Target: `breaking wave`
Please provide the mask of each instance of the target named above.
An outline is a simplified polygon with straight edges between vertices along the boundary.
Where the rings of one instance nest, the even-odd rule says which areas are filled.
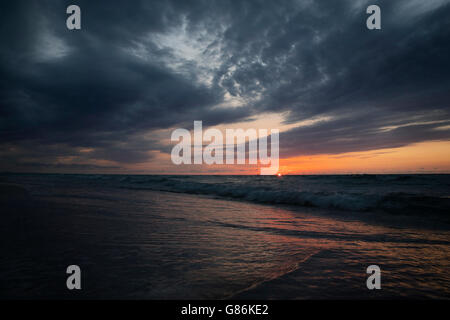
[[[366,189],[356,190],[357,188],[347,191],[321,190],[317,191],[293,190],[292,186],[276,182],[252,184],[246,179],[236,178],[232,181],[221,182],[213,179],[205,179],[208,181],[196,181],[195,177],[186,178],[162,176],[132,177],[128,176],[122,180],[122,187],[132,189],[140,189],[204,195],[269,204],[278,204],[351,211],[382,211],[395,214],[432,214],[447,215],[450,211],[450,198],[445,196],[392,191],[382,192],[367,191]],[[402,177],[397,180],[401,182],[407,181],[408,177]],[[335,189],[345,189],[344,185]]]

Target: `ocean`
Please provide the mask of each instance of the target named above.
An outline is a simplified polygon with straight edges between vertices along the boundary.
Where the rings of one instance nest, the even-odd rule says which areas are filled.
[[[450,175],[355,175],[277,176],[196,176],[69,174],[0,174],[0,190],[1,216],[0,299],[231,299],[359,299],[450,298]],[[82,290],[68,290],[66,286],[68,265],[77,265],[81,268]],[[366,268],[377,264],[381,270],[381,290],[368,290]]]

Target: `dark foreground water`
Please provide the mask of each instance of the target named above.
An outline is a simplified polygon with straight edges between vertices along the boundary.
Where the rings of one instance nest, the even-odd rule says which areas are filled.
[[[140,176],[118,175],[22,175],[2,174],[0,178],[1,221],[0,298],[45,298],[210,299],[243,298],[271,299],[450,298],[450,175],[294,176],[277,177],[245,176]],[[66,290],[66,267],[73,264],[80,265],[82,272],[82,291]],[[368,290],[366,286],[366,267],[373,264],[380,266],[382,273],[382,290]]]

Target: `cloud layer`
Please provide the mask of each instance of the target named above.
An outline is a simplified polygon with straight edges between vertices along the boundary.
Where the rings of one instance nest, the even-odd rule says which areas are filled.
[[[338,153],[396,147],[424,141],[450,139],[450,42],[450,4],[446,1],[318,1],[121,1],[117,3],[105,1],[75,1],[82,9],[82,31],[68,31],[65,24],[67,1],[17,1],[1,4],[0,87],[0,122],[1,166],[6,169],[18,164],[35,168],[53,166],[57,168],[73,165],[76,170],[89,166],[96,169],[100,162],[110,169],[123,164],[151,162],[155,151],[166,152],[168,145],[151,133],[163,129],[191,126],[195,119],[209,126],[249,120],[265,113],[284,113],[285,123],[300,124],[280,135],[281,157],[326,153]],[[365,8],[370,4],[378,4],[382,9],[382,30],[370,31],[365,26]]]

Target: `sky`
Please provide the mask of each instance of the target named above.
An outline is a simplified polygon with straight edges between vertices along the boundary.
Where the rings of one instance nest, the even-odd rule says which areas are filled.
[[[1,1],[0,9],[0,171],[27,172],[174,174],[256,174],[259,168],[249,165],[173,165],[169,156],[174,144],[169,138],[176,128],[192,129],[194,120],[202,120],[204,128],[258,128],[280,130],[280,172],[285,174],[378,173],[450,173],[450,0],[371,0],[213,1],[78,1]],[[81,30],[67,30],[66,7],[76,3],[81,9]],[[368,30],[366,8],[374,3],[381,8],[381,30]]]

